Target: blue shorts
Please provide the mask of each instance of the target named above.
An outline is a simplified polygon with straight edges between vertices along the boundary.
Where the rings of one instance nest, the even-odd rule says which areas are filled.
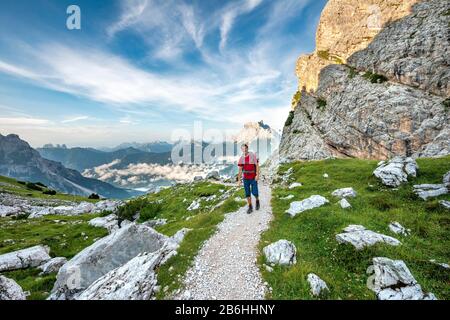
[[[245,192],[245,197],[247,198],[251,197],[251,193],[252,194],[256,197],[259,197],[258,186],[258,182],[254,179],[243,179],[243,183]]]

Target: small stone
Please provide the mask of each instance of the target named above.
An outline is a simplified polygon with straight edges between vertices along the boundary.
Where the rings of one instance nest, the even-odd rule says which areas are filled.
[[[339,202],[339,203],[341,207],[341,208],[345,209],[350,208],[352,207],[350,203],[344,198],[345,199],[341,199]]]
[[[297,182],[292,183],[291,185],[288,185],[290,186],[287,188],[291,190],[302,186],[302,184]]]
[[[357,193],[356,192],[353,188],[349,187],[350,188],[346,188],[338,189],[332,192],[332,194],[333,196],[341,198],[356,197]]]
[[[400,223],[397,222],[393,222],[389,224],[389,229],[393,232],[397,234],[403,235],[404,236],[408,236],[412,230],[404,228]]]
[[[329,289],[325,282],[319,277],[316,275],[312,273],[311,273],[307,275],[307,280],[310,285],[311,290],[311,294],[316,297],[321,295],[324,291],[329,291]]]

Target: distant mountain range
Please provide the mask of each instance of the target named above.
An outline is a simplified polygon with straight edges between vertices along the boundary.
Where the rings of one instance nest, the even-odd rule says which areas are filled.
[[[166,153],[171,151],[173,146],[173,144],[163,141],[153,141],[155,142],[143,143],[132,142],[130,143],[126,142],[119,145],[113,148],[99,148],[99,150],[107,152],[113,152],[125,149],[133,148],[144,152],[155,153]]]
[[[25,141],[20,139],[19,136],[13,134],[6,136],[0,135],[0,175],[8,176],[13,178],[35,182],[41,182],[50,187],[58,191],[71,194],[82,195],[88,195],[95,192],[103,197],[125,199],[142,193],[131,190],[128,190],[115,187],[110,184],[94,179],[84,177],[76,170],[66,168],[64,165],[58,162],[45,159]]]

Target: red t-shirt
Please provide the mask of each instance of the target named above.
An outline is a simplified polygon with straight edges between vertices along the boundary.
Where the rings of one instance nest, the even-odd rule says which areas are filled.
[[[243,178],[248,180],[255,179],[256,175],[256,164],[258,164],[259,160],[256,154],[249,153],[245,156],[241,156],[238,163],[238,166],[242,167],[243,171]]]

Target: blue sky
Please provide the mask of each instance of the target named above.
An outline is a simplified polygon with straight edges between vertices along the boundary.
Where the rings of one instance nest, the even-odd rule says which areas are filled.
[[[36,147],[46,143],[65,143],[71,146],[112,146],[127,141],[146,142],[156,140],[169,140],[174,129],[184,128],[189,130],[196,121],[202,121],[203,127],[223,130],[240,128],[244,122],[262,120],[280,130],[287,115],[297,83],[294,73],[296,59],[302,54],[313,51],[316,26],[326,0],[201,0],[193,1],[171,0],[32,0],[1,0],[0,5],[0,134],[16,133]],[[66,8],[74,3],[81,8],[82,30],[67,30],[66,25]]]

